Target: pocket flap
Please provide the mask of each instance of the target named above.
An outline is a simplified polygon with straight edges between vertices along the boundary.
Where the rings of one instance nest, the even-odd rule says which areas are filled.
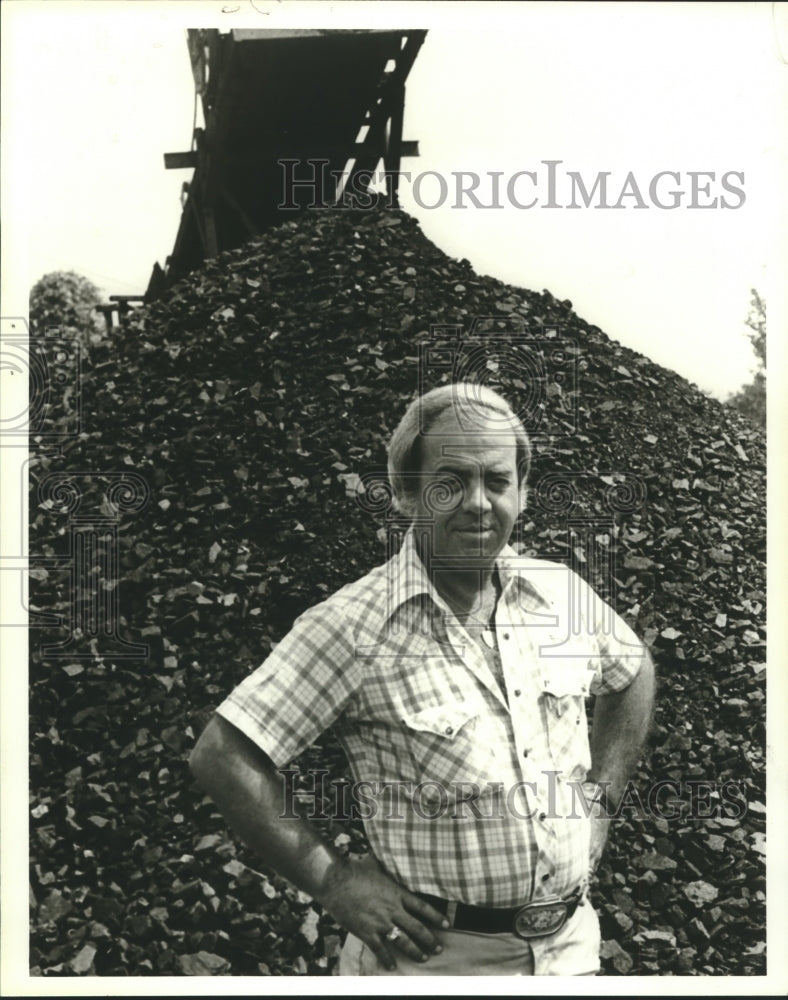
[[[553,664],[544,676],[544,691],[554,696],[559,697],[570,695],[577,697],[584,697],[589,694],[591,682],[594,674],[587,662],[581,661],[580,662],[558,663]]]
[[[404,724],[414,730],[441,736],[448,739],[453,739],[462,728],[471,720],[479,717],[479,706],[472,703],[463,701],[431,706],[403,717]]]

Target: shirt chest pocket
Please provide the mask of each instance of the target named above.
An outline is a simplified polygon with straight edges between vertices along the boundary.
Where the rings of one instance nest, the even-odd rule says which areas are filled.
[[[556,767],[561,770],[566,779],[584,777],[591,766],[591,757],[585,706],[585,700],[589,692],[590,671],[582,663],[568,668],[554,670],[545,678],[542,696],[543,717],[547,733],[551,756]]]
[[[485,794],[496,779],[497,763],[495,743],[496,739],[491,721],[486,720],[482,705],[464,701],[441,704],[402,715],[400,734],[407,746],[407,756],[414,784],[424,784],[428,795],[431,789],[443,798],[444,791],[450,802],[465,797]]]

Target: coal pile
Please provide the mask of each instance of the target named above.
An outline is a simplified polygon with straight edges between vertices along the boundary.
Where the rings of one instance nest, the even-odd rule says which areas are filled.
[[[441,253],[403,212],[376,210],[309,213],[214,261],[173,288],[166,299],[130,316],[111,342],[93,347],[82,370],[82,429],[55,452],[44,435],[31,443],[30,551],[51,559],[31,572],[30,601],[37,613],[79,617],[83,631],[45,625],[31,632],[31,967],[43,975],[328,974],[335,964],[342,933],[324,913],[234,845],[216,811],[191,781],[185,760],[212,708],[262,659],[300,612],[385,559],[385,516],[365,509],[359,481],[385,467],[385,443],[418,385],[419,359],[434,323],[495,337],[515,330],[539,343],[540,358],[559,344],[563,378],[547,378],[536,397],[526,373],[493,356],[482,375],[532,416],[536,442],[530,505],[517,530],[520,549],[568,561],[600,587],[652,649],[659,675],[657,719],[635,786],[643,796],[658,781],[684,783],[660,816],[634,795],[616,821],[594,890],[603,928],[603,971],[611,975],[758,975],[765,970],[765,523],[765,444],[762,432],[676,375],[612,341],[552,296],[504,285]],[[93,519],[95,536],[76,588],[52,560],[74,559],[77,517]],[[299,761],[302,769],[344,766],[330,734]],[[343,851],[364,852],[358,827],[333,819],[323,830]],[[422,363],[426,388],[448,378],[447,369]],[[91,610],[116,625],[90,631]],[[569,530],[569,519],[592,528]]]

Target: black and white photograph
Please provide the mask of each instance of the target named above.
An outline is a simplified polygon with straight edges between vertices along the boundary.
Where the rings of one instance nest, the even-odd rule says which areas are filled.
[[[781,3],[390,2],[6,0],[2,14],[2,573],[2,818],[0,979],[4,996],[394,993],[403,975],[422,993],[516,994],[520,976],[551,977],[548,993],[785,995],[788,975],[780,929],[788,918],[784,666],[786,353],[788,5]]]

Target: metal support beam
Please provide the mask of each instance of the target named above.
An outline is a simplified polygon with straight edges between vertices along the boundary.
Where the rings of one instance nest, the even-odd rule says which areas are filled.
[[[276,159],[314,159],[320,157],[333,159],[342,157],[349,159],[373,155],[378,159],[386,155],[386,145],[385,141],[374,144],[366,141],[349,145],[320,147],[316,153],[316,148],[295,150],[271,146],[257,147],[254,152],[242,155],[214,154],[217,163],[232,165],[253,164],[261,160]],[[199,160],[197,151],[164,153],[164,169],[188,169],[197,167]],[[400,140],[400,157],[419,157],[418,141]]]
[[[317,164],[328,164],[332,183],[327,185],[323,201],[330,203],[339,195],[337,177],[347,177],[342,189],[361,192],[373,186],[372,178],[385,169],[387,205],[398,205],[398,180],[402,158],[419,156],[418,142],[402,140],[406,79],[428,32],[424,30],[371,31],[253,31],[190,30],[187,37],[197,99],[202,101],[204,129],[194,129],[192,149],[164,153],[164,169],[194,171],[181,192],[182,217],[174,247],[163,276],[152,275],[149,296],[204,261],[274,225],[282,216],[275,177],[282,161],[290,161],[315,176]],[[342,82],[335,79],[337,71],[343,72]]]
[[[403,84],[393,103],[384,159],[386,178],[387,203],[395,207],[399,207],[398,197],[399,175],[402,152],[402,134],[405,99],[405,87]]]

